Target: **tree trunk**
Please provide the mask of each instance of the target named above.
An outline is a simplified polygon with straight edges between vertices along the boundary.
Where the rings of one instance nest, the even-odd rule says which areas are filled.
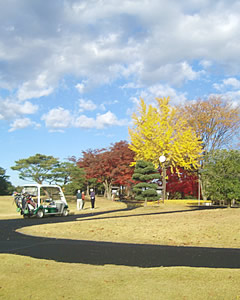
[[[112,198],[112,194],[111,196],[112,192],[112,185],[113,184],[109,183],[108,182],[106,179],[103,183],[105,190],[104,195],[108,198],[106,199],[111,200]]]
[[[126,193],[127,197],[130,197],[131,187],[130,186],[126,186]]]
[[[147,198],[145,198],[144,206],[146,207],[147,205]]]
[[[87,182],[87,187],[86,196],[89,196],[90,195],[89,191],[90,189],[89,188],[89,184]]]
[[[206,188],[205,190],[206,182],[205,183],[200,173],[199,174],[200,190],[201,190],[202,198],[205,202],[207,200],[206,193]],[[202,169],[203,171],[204,167],[204,161],[203,159],[200,163],[200,169]]]
[[[205,202],[207,199],[205,191],[205,188],[201,175],[199,175],[200,185],[200,187],[202,195],[202,198]]]

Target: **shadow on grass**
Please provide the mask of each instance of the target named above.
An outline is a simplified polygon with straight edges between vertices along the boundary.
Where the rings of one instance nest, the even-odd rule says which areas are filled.
[[[78,218],[78,220],[82,218],[84,218],[85,219],[79,221],[87,221],[91,220],[93,221],[98,220],[111,219],[115,219],[133,217],[137,217],[146,216],[157,215],[172,214],[179,213],[192,212],[202,210],[210,210],[219,208],[223,209],[227,207],[218,206],[220,207],[202,206],[190,206],[189,205],[190,209],[186,209],[169,211],[153,212],[145,213],[133,214],[117,216],[108,216],[93,218],[91,217],[96,216],[103,214],[105,215],[105,214],[117,212],[130,211],[139,207],[141,206],[129,206],[131,207],[125,209],[96,213],[90,216],[89,215],[81,215],[81,218]],[[89,216],[91,218],[86,218]]]
[[[225,249],[201,247],[183,247],[154,245],[134,244],[87,241],[70,240],[66,239],[46,238],[37,237],[24,235],[17,232],[15,230],[22,227],[50,223],[65,223],[73,221],[80,218],[89,216],[89,214],[81,214],[67,217],[57,217],[42,219],[28,219],[0,220],[0,253],[6,253],[33,257],[33,258],[54,260],[58,262],[74,263],[78,263],[94,265],[103,265],[108,264],[128,266],[135,266],[143,268],[181,266],[196,267],[219,268],[240,268],[240,249]],[[190,212],[198,210],[200,208],[194,208],[189,210],[180,210],[176,211],[151,213],[144,215],[166,214],[170,214],[182,212]],[[102,214],[126,211],[130,209],[124,209],[101,212],[93,212],[91,216],[98,216]],[[141,216],[145,214],[137,214],[137,216]],[[133,215],[123,216],[128,217]],[[114,216],[109,217],[114,219]]]

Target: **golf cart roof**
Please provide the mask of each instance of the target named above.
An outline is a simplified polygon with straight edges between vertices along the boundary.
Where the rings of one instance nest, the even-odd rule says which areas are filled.
[[[40,199],[41,193],[48,190],[51,193],[50,191],[54,191],[58,193],[61,200],[62,201],[66,203],[66,199],[62,190],[60,186],[58,185],[44,184],[40,184],[34,183],[36,184],[26,184],[22,186],[22,191],[25,192],[32,194],[33,194],[38,197],[38,202],[39,204],[41,200]]]
[[[44,184],[39,184],[35,183],[37,184],[24,184],[23,187],[37,187],[41,188],[42,187],[53,187],[57,188],[61,187],[58,185]]]

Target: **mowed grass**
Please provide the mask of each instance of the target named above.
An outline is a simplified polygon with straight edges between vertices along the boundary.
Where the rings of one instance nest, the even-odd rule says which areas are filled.
[[[1,268],[0,277],[0,299],[63,299],[213,299],[240,299],[240,269],[225,269],[178,267],[143,268],[109,265],[101,266],[61,263],[49,260],[42,260],[7,254],[0,254],[0,261]],[[86,203],[86,208],[77,221],[66,224],[54,224],[22,229],[21,231],[33,234],[41,230],[41,235],[71,238],[118,241],[125,242],[150,243],[183,244],[193,245],[191,244],[214,246],[239,247],[239,223],[240,209],[223,209],[196,211],[190,211],[186,203],[155,206],[141,207],[133,210],[119,211],[127,207],[122,203],[108,201],[99,198],[96,203],[97,209],[92,212],[89,208],[89,202]],[[0,218],[15,217],[15,208],[12,204],[12,198],[0,197]],[[77,211],[74,203],[70,203],[70,207],[73,213]],[[205,242],[199,244],[200,239]],[[1,205],[4,201],[6,205]]]
[[[18,230],[23,233],[41,236],[87,240],[106,241],[128,243],[137,243],[182,246],[194,246],[236,248],[240,248],[240,209],[233,209],[229,208],[219,209],[194,210],[185,204],[170,204],[170,201],[163,205],[155,206],[139,207],[135,209],[123,211],[118,211],[123,208],[125,204],[98,199],[98,209],[94,210],[94,213],[88,209],[82,211],[82,215],[77,220],[73,222],[59,224],[51,224],[28,227]]]
[[[0,219],[18,218],[20,217],[19,212],[16,211],[16,206],[14,202],[14,198],[11,196],[0,196]]]
[[[0,299],[22,300],[23,299],[49,299],[53,300],[64,299],[122,299],[137,300],[144,299],[148,300],[167,299],[200,299],[204,300],[209,299],[239,299],[240,295],[240,290],[239,286],[240,278],[240,270],[218,269],[212,269],[181,267],[161,268],[149,268],[145,269],[136,267],[116,266],[112,265],[96,266],[77,264],[58,263],[50,260],[40,260],[26,257],[4,254],[0,254],[0,261],[1,266],[0,279]]]

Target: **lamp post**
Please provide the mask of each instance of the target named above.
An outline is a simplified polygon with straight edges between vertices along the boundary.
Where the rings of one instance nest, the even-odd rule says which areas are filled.
[[[201,192],[201,180],[199,170],[198,172],[198,206],[200,206]]]
[[[162,192],[162,198],[163,204],[166,198],[166,167],[165,163],[166,161],[166,157],[163,155],[159,157],[159,161],[162,166],[162,189],[163,187]]]

